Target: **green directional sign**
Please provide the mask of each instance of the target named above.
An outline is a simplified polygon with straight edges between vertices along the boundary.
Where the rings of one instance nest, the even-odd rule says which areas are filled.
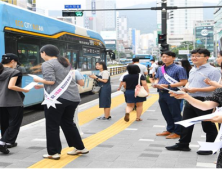
[[[83,15],[83,11],[75,11],[67,10],[63,10],[62,12],[62,16],[65,17],[82,17]]]

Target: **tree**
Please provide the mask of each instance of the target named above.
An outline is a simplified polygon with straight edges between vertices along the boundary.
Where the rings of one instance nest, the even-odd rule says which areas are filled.
[[[179,50],[193,50],[193,42],[189,41],[183,41],[185,42],[180,42],[182,43],[178,46],[174,46],[172,47],[171,45],[170,50],[170,51],[174,52],[178,58],[184,58],[184,55],[179,55]]]

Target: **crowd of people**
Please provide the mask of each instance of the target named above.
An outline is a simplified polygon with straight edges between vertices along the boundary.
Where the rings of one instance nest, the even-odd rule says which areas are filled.
[[[132,63],[127,66],[127,72],[120,77],[120,83],[118,89],[124,92],[126,106],[124,120],[129,123],[130,117],[130,112],[135,109],[137,114],[136,121],[142,121],[141,115],[143,111],[143,103],[149,94],[149,89],[147,83],[147,74],[153,88],[156,88],[159,95],[159,104],[163,117],[166,122],[166,130],[155,135],[158,136],[165,136],[166,139],[179,139],[178,143],[172,146],[167,146],[166,149],[170,151],[190,151],[189,144],[191,140],[194,126],[184,127],[174,123],[176,122],[212,113],[214,108],[222,105],[222,95],[221,72],[218,68],[214,67],[208,63],[210,52],[206,49],[196,49],[191,52],[191,59],[194,65],[192,68],[188,60],[183,60],[179,63],[175,63],[176,54],[170,51],[166,51],[161,54],[161,60],[157,64],[153,58],[151,61],[151,65],[148,70],[145,65],[139,64],[139,59],[133,58]],[[42,157],[56,160],[60,159],[62,147],[59,135],[59,126],[63,131],[69,147],[74,147],[74,149],[66,154],[70,155],[85,154],[89,153],[83,143],[78,129],[74,121],[75,111],[81,101],[77,85],[84,86],[83,76],[75,69],[73,78],[69,83],[66,90],[63,91],[57,100],[60,104],[56,105],[57,108],[44,106],[46,125],[47,153]],[[8,148],[17,147],[16,141],[23,117],[23,101],[25,96],[22,92],[27,93],[30,91],[21,87],[22,75],[17,66],[19,65],[18,56],[14,54],[8,53],[2,56],[2,60],[0,64],[0,106],[1,128],[0,152],[7,154],[10,152]],[[63,81],[69,75],[71,68],[69,61],[65,58],[59,55],[59,50],[56,46],[48,44],[44,46],[40,49],[41,58],[45,61],[42,65],[42,69],[43,79],[34,78],[35,82],[42,83],[35,86],[35,89],[44,88],[46,96],[54,91]],[[98,75],[90,74],[90,78],[94,79],[100,87],[99,94],[99,108],[104,108],[104,116],[98,117],[97,120],[111,120],[111,90],[110,75],[104,62],[97,62],[96,69],[100,71]],[[201,123],[203,130],[206,134],[206,142],[214,142],[218,133],[214,122],[222,123],[222,115]],[[135,89],[140,89],[142,88],[146,91],[146,96],[139,96]],[[222,65],[222,51],[218,54],[217,61],[220,66]],[[210,155],[213,151],[198,151],[197,154],[202,155]],[[187,92],[183,94],[178,94],[167,91],[170,89],[176,91],[181,90]],[[222,167],[222,154],[217,161],[217,167]]]

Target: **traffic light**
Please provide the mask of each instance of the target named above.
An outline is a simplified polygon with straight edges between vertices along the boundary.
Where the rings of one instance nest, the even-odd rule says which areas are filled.
[[[62,16],[65,17],[82,17],[83,15],[83,11],[74,11],[66,10],[62,10]]]
[[[158,44],[166,44],[167,40],[167,38],[166,34],[158,34]]]
[[[161,50],[160,48],[161,53],[167,51],[169,51],[169,44],[161,44]]]

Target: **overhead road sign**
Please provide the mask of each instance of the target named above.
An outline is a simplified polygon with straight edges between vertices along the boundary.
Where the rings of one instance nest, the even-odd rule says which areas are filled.
[[[67,9],[81,9],[81,5],[64,5],[64,8]]]

